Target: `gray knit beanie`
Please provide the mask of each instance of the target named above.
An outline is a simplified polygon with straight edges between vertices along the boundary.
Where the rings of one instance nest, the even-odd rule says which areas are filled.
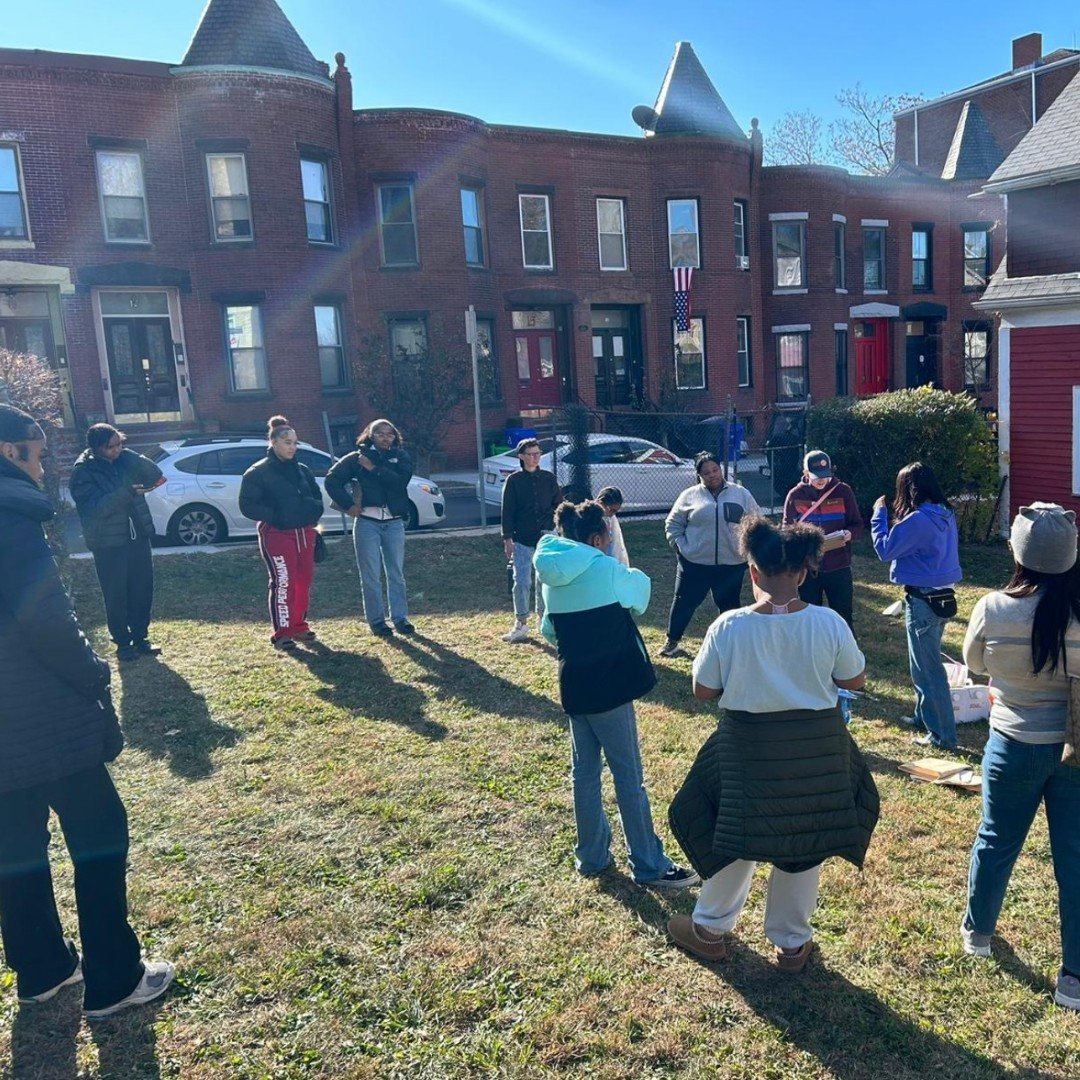
[[[1055,503],[1036,502],[1028,506],[1022,506],[1011,525],[1010,542],[1015,561],[1027,569],[1046,574],[1061,574],[1072,568],[1076,562],[1078,542],[1075,513]]]

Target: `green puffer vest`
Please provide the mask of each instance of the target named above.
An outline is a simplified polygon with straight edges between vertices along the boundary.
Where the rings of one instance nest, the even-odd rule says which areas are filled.
[[[718,728],[703,745],[668,813],[671,829],[693,867],[705,879],[737,859],[767,862],[790,874],[809,869],[831,856],[840,856],[861,868],[879,815],[879,797],[874,781],[838,710],[792,710],[770,713],[722,711]]]

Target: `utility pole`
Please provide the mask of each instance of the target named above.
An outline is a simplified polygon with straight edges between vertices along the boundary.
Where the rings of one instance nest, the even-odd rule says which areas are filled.
[[[466,340],[470,346],[473,387],[473,397],[477,455],[478,477],[477,489],[480,505],[481,526],[486,527],[487,521],[486,501],[484,487],[484,464],[478,362],[477,320],[474,306],[470,304],[465,313]]]

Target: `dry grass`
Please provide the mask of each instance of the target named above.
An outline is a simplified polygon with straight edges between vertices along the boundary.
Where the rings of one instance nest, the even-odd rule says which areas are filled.
[[[147,949],[180,963],[179,987],[161,1005],[93,1027],[79,1023],[77,992],[17,1013],[10,973],[0,967],[0,1059],[8,1076],[208,1078],[546,1076],[640,1077],[682,1075],[767,1078],[1066,1077],[1080,1076],[1080,1017],[1054,1008],[1048,993],[1059,957],[1056,892],[1041,818],[1016,869],[994,960],[980,963],[962,956],[956,932],[964,901],[967,854],[979,815],[976,798],[909,782],[895,769],[913,750],[894,718],[910,706],[902,626],[875,613],[894,596],[876,559],[859,558],[859,620],[873,691],[853,726],[883,795],[883,814],[863,875],[838,862],[827,865],[816,927],[821,959],[802,977],[782,977],[771,965],[762,932],[762,881],[753,889],[734,957],[716,969],[698,964],[666,943],[664,922],[694,902],[638,890],[623,876],[584,881],[573,873],[567,734],[556,703],[554,661],[542,645],[505,646],[508,606],[498,540],[409,543],[408,574],[419,638],[373,642],[359,617],[359,587],[345,547],[319,568],[312,613],[324,645],[294,657],[275,654],[266,645],[262,566],[251,546],[210,558],[158,559],[157,637],[165,647],[163,662],[141,661],[119,678],[128,748],[114,770],[132,822],[131,905]],[[689,695],[689,660],[664,663],[659,687],[638,707],[643,752],[658,823],[716,715]],[[659,646],[673,572],[654,522],[626,525],[629,550],[655,580],[656,601],[643,626],[650,646]],[[969,550],[960,612],[1004,576],[1004,553]],[[91,566],[74,565],[77,606],[99,645],[106,645]],[[73,926],[68,864],[58,853],[58,885],[66,922]],[[982,724],[962,731],[967,746],[977,751],[986,736]],[[947,636],[955,654],[965,627],[958,619]],[[709,616],[703,607],[690,633],[702,632]]]

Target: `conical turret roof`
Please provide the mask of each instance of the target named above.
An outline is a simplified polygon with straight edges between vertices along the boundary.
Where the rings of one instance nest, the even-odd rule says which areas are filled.
[[[275,0],[209,0],[181,65],[185,67],[220,66],[260,67],[326,78],[328,70],[312,54]]]
[[[746,141],[747,137],[717,91],[689,42],[684,41],[677,44],[654,108],[656,119],[652,130],[655,135],[701,134]]]
[[[986,179],[1001,165],[1005,156],[993,134],[977,102],[969,100],[964,103],[942,172],[942,180]]]

